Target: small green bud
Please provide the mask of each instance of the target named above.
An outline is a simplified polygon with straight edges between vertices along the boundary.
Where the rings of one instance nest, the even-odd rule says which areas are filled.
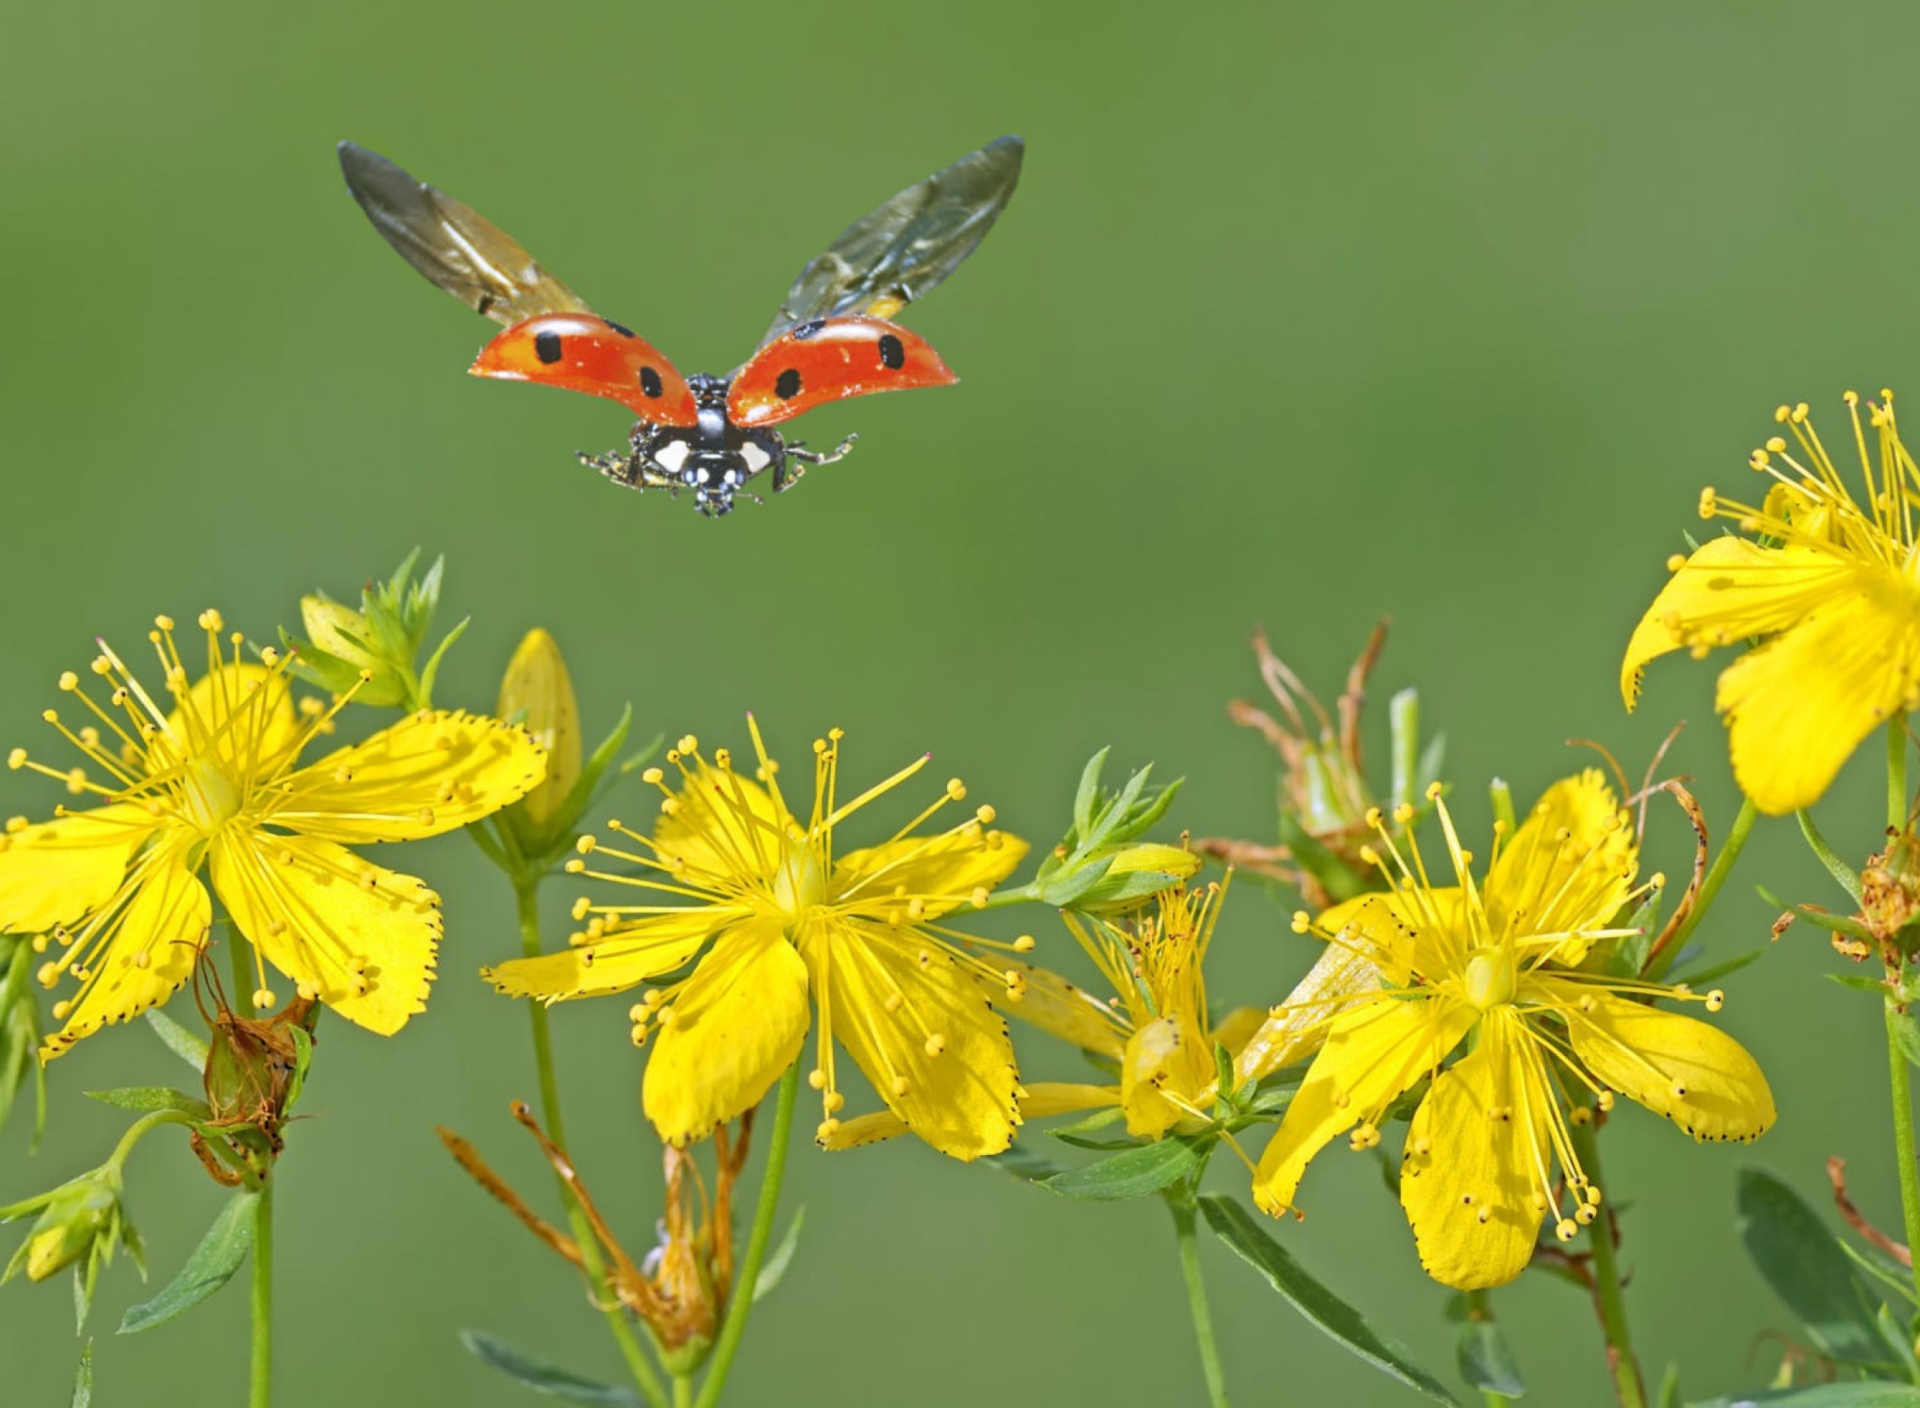
[[[294,652],[293,669],[303,678],[338,695],[351,694],[356,703],[412,709],[430,708],[434,680],[445,651],[464,629],[464,622],[444,637],[423,665],[419,664],[438,606],[444,566],[439,560],[417,580],[413,574],[418,553],[410,554],[387,580],[364,587],[358,610],[318,592],[301,599],[301,614],[306,640],[282,633],[283,644]]]
[[[356,702],[377,706],[399,706],[408,699],[407,684],[396,664],[384,659],[372,643],[372,626],[364,614],[319,594],[301,598],[301,613],[308,640],[296,647],[301,664],[325,676],[323,683],[335,693],[345,693],[367,674],[354,696]]]
[[[118,1165],[111,1162],[49,1191],[0,1210],[0,1223],[39,1212],[40,1216],[0,1276],[1,1283],[24,1271],[30,1281],[41,1282],[69,1265],[85,1262],[84,1273],[89,1290],[99,1266],[109,1263],[121,1242],[137,1242],[121,1200],[122,1187]]]
[[[538,829],[559,811],[581,775],[583,759],[581,727],[577,700],[563,656],[553,636],[542,628],[529,631],[509,662],[501,684],[497,717],[520,722],[547,753],[547,778],[514,808]]]

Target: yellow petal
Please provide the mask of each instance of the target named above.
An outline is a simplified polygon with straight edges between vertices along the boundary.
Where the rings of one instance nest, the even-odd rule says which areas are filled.
[[[1020,1099],[1020,1108],[1023,1118],[1043,1118],[1087,1110],[1114,1106],[1120,1103],[1120,1088],[1113,1086],[1099,1086],[1062,1082],[1035,1082],[1024,1086]]]
[[[139,806],[116,804],[31,825],[16,833],[0,834],[0,933],[39,933],[73,923],[107,903],[119,889],[134,851],[156,830],[156,819]]]
[[[1617,915],[1631,891],[1637,868],[1637,851],[1631,823],[1599,769],[1588,769],[1551,786],[1500,852],[1482,889],[1491,933],[1529,935],[1576,934],[1604,927]],[[1569,967],[1582,961],[1592,942],[1576,937],[1559,946],[1554,956]]]
[[[1646,663],[1681,647],[1705,649],[1786,630],[1844,587],[1846,577],[1859,569],[1845,558],[1804,546],[1765,547],[1737,536],[1722,536],[1699,547],[1665,585],[1632,634],[1622,665],[1621,690],[1628,708],[1635,704]]]
[[[284,671],[251,664],[231,664],[213,670],[194,683],[169,716],[166,735],[150,741],[151,763],[155,770],[186,757],[211,755],[229,775],[271,776],[294,755],[303,736]]]
[[[744,923],[721,934],[673,999],[670,1019],[661,1025],[643,1082],[643,1107],[663,1140],[680,1146],[705,1136],[717,1125],[754,1107],[801,1051],[809,1025],[807,969],[775,920]]]
[[[1379,968],[1347,944],[1333,943],[1326,946],[1310,970],[1279,1005],[1269,1013],[1236,1054],[1236,1075],[1241,1082],[1261,1079],[1320,1050],[1334,1021],[1352,1006],[1352,999],[1379,989],[1383,983]]]
[[[499,992],[514,997],[529,997],[551,1002],[618,992],[673,971],[691,959],[706,939],[719,929],[740,919],[739,911],[715,905],[648,916],[615,931],[596,942],[530,958],[513,959],[481,970],[481,977],[493,983]]]
[[[1777,1113],[1770,1088],[1757,1062],[1737,1041],[1709,1023],[1559,980],[1540,980],[1540,985],[1565,1014],[1575,1054],[1596,1079],[1672,1121],[1699,1141],[1753,1140],[1773,1125]]]
[[[1190,1045],[1178,1019],[1165,1015],[1141,1025],[1129,1039],[1121,1066],[1121,1099],[1130,1135],[1156,1138],[1188,1116],[1169,1096],[1168,1092],[1191,1099],[1196,1095],[1191,1077]],[[1208,1066],[1212,1067],[1211,1052],[1207,1052]]]
[[[1006,1004],[1008,1014],[1074,1046],[1118,1061],[1125,1051],[1125,1040],[1107,1007],[1060,975],[1034,965],[1017,965],[1025,984],[1023,996]]]
[[[397,1032],[413,1014],[424,1010],[442,927],[438,896],[418,879],[377,867],[338,845],[317,839],[228,831],[211,847],[211,877],[216,892],[241,930],[265,959],[297,983],[297,990],[317,997],[351,1022],[386,1036]]]
[[[463,713],[421,711],[383,730],[364,742],[337,751],[289,776],[266,821],[304,834],[349,844],[417,839],[459,829],[517,801],[544,778],[545,754],[522,729],[492,719]]]
[[[1727,719],[1736,781],[1762,812],[1777,816],[1813,805],[1861,740],[1893,712],[1920,704],[1920,595],[1892,572],[1856,573],[1843,595],[1838,586],[1794,627],[1736,661],[1720,676],[1715,706]]]
[[[837,902],[870,898],[878,901],[898,894],[901,903],[921,899],[925,918],[939,918],[967,900],[977,889],[992,889],[1016,869],[1028,850],[1027,842],[999,831],[970,828],[935,836],[913,837],[849,853],[836,862],[830,888]]]
[[[1017,1126],[1017,1075],[1010,1041],[981,984],[947,951],[907,930],[846,921],[808,925],[801,931],[800,946],[833,1034],[851,1055],[889,1107],[921,1140],[962,1161],[998,1153],[1009,1147]]]
[[[115,912],[101,916],[75,939],[92,970],[60,1031],[48,1037],[41,1052],[48,1060],[108,1023],[128,1020],[163,1001],[186,982],[206,940],[211,919],[211,903],[205,888],[186,863],[191,847],[180,843],[152,850],[137,863],[125,903]],[[104,939],[104,948],[93,954],[94,945]]]
[[[826,1135],[815,1140],[821,1148],[831,1151],[839,1151],[861,1147],[896,1137],[907,1132],[907,1126],[901,1118],[890,1111],[883,1110],[869,1113],[844,1120],[836,1120]]]
[[[664,806],[654,828],[654,839],[662,860],[682,863],[684,876],[695,883],[746,872],[758,875],[771,874],[780,864],[774,838],[791,837],[801,829],[763,787],[731,770],[723,770],[701,763],[690,771],[671,808]]]
[[[1419,892],[1365,893],[1321,913],[1314,921],[1315,932],[1341,935],[1340,948],[1357,949],[1391,987],[1406,987],[1413,971],[1431,975],[1448,969],[1452,956],[1470,942],[1462,917],[1463,893],[1458,887],[1437,887]]]
[[[1401,1199],[1414,1232],[1423,1266],[1434,1279],[1458,1289],[1490,1288],[1514,1279],[1529,1263],[1544,1213],[1544,1190],[1551,1176],[1548,1091],[1534,1058],[1513,1030],[1514,1017],[1504,1008],[1488,1012],[1476,1049],[1437,1078],[1412,1119],[1401,1170]]]
[[[1254,1196],[1260,1208],[1276,1216],[1291,1207],[1306,1164],[1332,1139],[1365,1119],[1376,1119],[1392,1101],[1434,1070],[1466,1034],[1480,1014],[1464,1003],[1433,999],[1403,1000],[1383,995],[1340,1018],[1262,1156],[1254,1182]]]

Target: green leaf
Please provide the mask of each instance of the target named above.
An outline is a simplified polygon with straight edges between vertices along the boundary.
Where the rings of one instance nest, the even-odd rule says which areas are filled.
[[[1028,1182],[1039,1183],[1068,1171],[1067,1167],[1034,1151],[1029,1147],[1016,1143],[999,1155],[984,1157],[976,1161],[976,1166],[994,1169]]]
[[[1802,1321],[1813,1344],[1832,1358],[1858,1363],[1886,1363],[1887,1357],[1860,1282],[1841,1247],[1819,1216],[1787,1185],[1763,1170],[1748,1167],[1739,1171],[1736,1227],[1751,1259],[1782,1302]]]
[[[156,1297],[128,1309],[117,1331],[122,1334],[140,1333],[181,1315],[222,1288],[244,1262],[251,1246],[258,1193],[242,1189],[228,1201],[176,1277]]]
[[[1474,1388],[1511,1399],[1525,1397],[1526,1389],[1510,1347],[1498,1323],[1491,1319],[1469,1320],[1462,1327],[1457,1345],[1458,1367],[1463,1379]]]
[[[1859,974],[1837,973],[1826,973],[1825,977],[1844,987],[1852,989],[1886,995],[1887,989],[1884,980]]]
[[[1881,1288],[1913,1306],[1917,1300],[1911,1272],[1877,1249],[1862,1249],[1843,1239],[1839,1245],[1860,1272],[1879,1284]]]
[[[1419,725],[1419,703],[1417,689],[1404,688],[1390,697],[1388,708],[1390,727],[1390,780],[1389,800],[1391,807],[1412,802],[1419,789],[1416,779]]]
[[[1040,1186],[1066,1197],[1085,1200],[1121,1200],[1150,1195],[1199,1168],[1203,1162],[1192,1146],[1177,1138],[1167,1138],[1120,1152],[1084,1166],[1041,1180]]]
[[[144,1018],[156,1031],[167,1047],[197,1072],[204,1072],[208,1057],[209,1048],[207,1042],[168,1016],[158,1006],[147,1010]]]
[[[1072,811],[1075,834],[1084,837],[1091,827],[1093,808],[1099,796],[1099,780],[1110,751],[1110,745],[1097,751],[1088,761],[1077,786]]]
[[[93,1342],[90,1338],[86,1343],[78,1365],[71,1403],[71,1408],[90,1408],[93,1383]]]
[[[491,1335],[476,1330],[462,1330],[459,1337],[465,1348],[482,1362],[537,1392],[588,1408],[645,1408],[643,1402],[631,1390],[586,1379],[536,1358]]]
[[[212,1112],[203,1100],[177,1090],[157,1087],[132,1087],[84,1092],[87,1097],[119,1109],[143,1113],[164,1110],[180,1111],[202,1121],[212,1120]]]
[[[1804,809],[1795,813],[1807,843],[1821,863],[1856,903],[1860,901],[1862,890],[1860,875],[1837,856],[1816,826],[1810,813]]]
[[[804,1220],[804,1205],[796,1212],[779,1244],[763,1263],[753,1289],[753,1302],[758,1302],[775,1290],[787,1272],[796,1252]]]
[[[1656,1408],[1682,1408],[1680,1397],[1678,1364],[1670,1362],[1663,1376],[1656,1398]]]
[[[1920,1383],[1920,1357],[1916,1357],[1911,1330],[1899,1321],[1888,1304],[1882,1303],[1875,1318],[1883,1341],[1892,1352],[1907,1381],[1911,1383]]]
[[[1234,1200],[1219,1194],[1205,1194],[1199,1200],[1201,1210],[1215,1234],[1262,1275],[1285,1298],[1310,1321],[1363,1360],[1437,1402],[1453,1404],[1457,1401],[1434,1377],[1414,1364],[1401,1346],[1376,1332],[1358,1312],[1317,1281]]]
[[[1829,1383],[1814,1387],[1729,1395],[1694,1403],[1690,1408],[1811,1408],[1920,1408],[1920,1388],[1899,1384],[1875,1382]]]

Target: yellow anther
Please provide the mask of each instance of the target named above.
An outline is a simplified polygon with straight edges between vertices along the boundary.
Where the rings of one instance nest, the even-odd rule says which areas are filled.
[[[1597,1217],[1597,1211],[1592,1205],[1582,1204],[1576,1211],[1574,1215],[1576,1222],[1583,1226],[1590,1225]]]
[[[51,962],[46,962],[39,967],[36,973],[36,977],[41,986],[49,989],[55,986],[58,980],[60,970],[58,964]]]
[[[1571,1219],[1561,1219],[1556,1223],[1555,1231],[1556,1237],[1563,1242],[1571,1241],[1578,1231],[1578,1225]]]
[[[1576,1105],[1569,1112],[1570,1123],[1576,1126],[1584,1126],[1592,1122],[1593,1112],[1590,1107],[1583,1105]]]
[[[822,1105],[828,1114],[834,1114],[843,1109],[846,1103],[844,1095],[837,1091],[829,1091],[823,1096]]]
[[[57,681],[59,689],[64,692],[74,692],[78,686],[78,679],[77,674],[71,671],[65,671],[60,674]]]
[[[1687,559],[1684,555],[1676,553],[1668,558],[1666,564],[1668,570],[1676,573],[1686,565]]]
[[[943,1054],[947,1046],[946,1037],[940,1033],[934,1033],[927,1038],[923,1048],[928,1057],[936,1058]]]
[[[1431,802],[1437,802],[1442,797],[1444,789],[1441,783],[1436,781],[1429,784],[1424,793],[1427,800]]]
[[[1609,1089],[1601,1089],[1596,1098],[1596,1104],[1601,1112],[1610,1112],[1615,1108],[1616,1098],[1614,1092]]]
[[[967,789],[962,779],[956,777],[948,780],[945,791],[948,798],[954,801],[964,800],[967,794]]]
[[[981,886],[976,888],[971,892],[970,900],[973,907],[977,909],[984,909],[989,902],[990,892],[987,887]]]
[[[562,866],[565,872],[571,874],[579,874],[584,872],[586,868],[584,861],[578,858],[571,858]]]
[[[1380,829],[1383,825],[1383,814],[1379,806],[1370,806],[1365,813],[1365,822],[1370,829]]]
[[[997,819],[996,809],[990,805],[983,804],[976,810],[975,817],[981,826],[989,826]]]
[[[658,785],[664,781],[664,771],[655,765],[644,770],[642,774],[642,781],[650,785]]]
[[[912,1088],[911,1083],[905,1075],[894,1077],[891,1087],[892,1093],[896,1099],[903,1098],[909,1094]]]
[[[221,612],[210,608],[200,613],[196,621],[200,627],[211,634],[218,634],[224,630],[224,623]]]
[[[1725,995],[1723,990],[1715,989],[1709,992],[1704,1000],[1707,1011],[1716,1013],[1722,1010],[1725,1004]]]
[[[14,747],[8,754],[7,764],[10,770],[19,770],[26,764],[28,757],[27,750],[22,747]]]
[[[841,1127],[840,1121],[831,1117],[824,1120],[817,1126],[816,1137],[818,1142],[825,1143],[831,1140],[838,1132]]]
[[[592,834],[584,834],[577,840],[575,848],[578,853],[583,856],[592,854],[597,847],[597,839]]]
[[[1014,951],[1021,953],[1029,953],[1035,950],[1036,942],[1034,936],[1027,934],[1016,937],[1013,943]]]
[[[816,1091],[824,1090],[827,1084],[827,1077],[824,1069],[816,1068],[809,1072],[807,1079],[810,1087]]]
[[[69,1000],[62,1000],[53,1004],[51,1011],[53,1017],[57,1020],[65,1020],[71,1010],[72,1004]]]
[[[154,626],[163,632],[172,632],[175,628],[175,620],[168,615],[162,614],[154,617]]]
[[[697,737],[690,733],[681,737],[676,746],[677,751],[683,755],[692,755],[697,753],[699,745]]]
[[[271,1008],[276,1005],[276,996],[270,989],[262,988],[255,991],[252,995],[252,1002],[257,1011]]]
[[[1402,801],[1394,809],[1393,816],[1396,823],[1403,826],[1409,824],[1415,816],[1415,810],[1411,803]]]
[[[1588,1204],[1597,1207],[1602,1203],[1602,1194],[1596,1185],[1589,1184],[1585,1191],[1585,1199]]]
[[[1304,934],[1310,931],[1312,922],[1312,916],[1305,910],[1297,910],[1292,915],[1290,925],[1293,932],[1297,934]]]

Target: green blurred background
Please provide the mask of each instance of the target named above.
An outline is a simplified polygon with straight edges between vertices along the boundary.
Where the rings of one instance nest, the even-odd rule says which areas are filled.
[[[345,595],[417,544],[449,556],[451,615],[473,615],[440,693],[482,708],[519,633],[550,626],[571,655],[592,730],[632,699],[641,725],[741,744],[750,707],[791,757],[836,722],[861,778],[929,748],[1012,828],[1047,840],[1093,747],[1188,778],[1176,817],[1199,833],[1271,835],[1273,759],[1221,709],[1257,684],[1244,639],[1257,622],[1329,696],[1376,615],[1397,619],[1377,692],[1417,682],[1476,831],[1492,774],[1527,796],[1584,758],[1562,740],[1603,738],[1636,768],[1677,718],[1693,721],[1676,754],[1723,827],[1734,806],[1706,667],[1658,666],[1639,716],[1621,712],[1617,657],[1708,481],[1737,489],[1774,402],[1902,381],[1920,312],[1910,83],[1920,15],[1900,4],[1364,5],[576,6],[111,4],[7,7],[0,19],[0,266],[10,271],[0,350],[7,624],[0,642],[0,742],[46,743],[37,715],[98,632],[136,642],[152,613],[212,605],[263,638],[317,585]],[[461,837],[412,851],[450,903],[433,1008],[392,1042],[330,1024],[281,1176],[279,1404],[520,1404],[526,1396],[466,1358],[453,1333],[480,1326],[606,1378],[616,1362],[575,1281],[455,1171],[431,1127],[460,1127],[531,1192],[550,1192],[505,1107],[533,1090],[524,1019],[473,975],[516,945],[508,891]],[[778,501],[709,523],[681,503],[615,491],[569,457],[620,443],[628,421],[608,404],[462,376],[490,327],[420,281],[372,233],[339,182],[332,144],[354,137],[477,206],[687,370],[725,370],[750,348],[794,272],[846,222],[908,182],[1008,129],[1030,143],[1022,190],[979,256],[911,319],[965,378],[957,389],[830,407],[804,426],[816,444],[858,427],[858,453]],[[802,1260],[757,1317],[733,1385],[739,1404],[1173,1404],[1201,1396],[1168,1225],[1156,1205],[1075,1206],[904,1142],[845,1156],[799,1151],[788,1197],[809,1210]],[[1637,1109],[1617,1120],[1607,1172],[1628,1214],[1629,1301],[1651,1376],[1678,1358],[1690,1397],[1754,1381],[1757,1331],[1787,1318],[1743,1263],[1731,1222],[1734,1167],[1758,1160],[1819,1199],[1826,1154],[1847,1155],[1865,1208],[1898,1223],[1883,1111],[1886,1074],[1872,1002],[1822,980],[1839,960],[1800,930],[1733,982],[1724,1020],[1768,1065],[1782,1122],[1756,1149],[1697,1148]],[[1373,1164],[1332,1152],[1307,1180],[1308,1220],[1280,1234],[1322,1276],[1451,1379],[1451,1331]],[[555,1014],[578,1159],[637,1247],[647,1243],[658,1178],[619,1001]],[[1207,1250],[1230,1380],[1243,1403],[1414,1402],[1288,1312],[1242,1265]],[[150,1291],[122,1264],[101,1292],[98,1402],[156,1407],[240,1401],[246,1329],[239,1290],[143,1338],[110,1336],[122,1308]],[[55,1065],[52,1133],[32,1157],[19,1122],[0,1140],[0,1200],[46,1186],[102,1159],[124,1120],[79,1092],[175,1077],[173,1059],[140,1027],[108,1032]],[[1496,1298],[1539,1403],[1606,1403],[1595,1323],[1580,1293],[1543,1280]],[[64,1405],[77,1349],[64,1284],[0,1290],[0,1400]],[[189,1251],[222,1195],[166,1136],[134,1155],[130,1196],[162,1281]],[[1311,957],[1251,884],[1229,906],[1213,983],[1220,996],[1274,1000]],[[1708,937],[1722,956],[1764,944],[1770,915],[1752,884],[1835,900],[1786,827],[1765,826]],[[1855,857],[1875,844],[1879,783],[1870,758],[1847,773],[1822,816]],[[43,813],[58,797],[22,774],[0,780],[0,810]],[[1685,866],[1684,836],[1668,818],[1660,865]]]

